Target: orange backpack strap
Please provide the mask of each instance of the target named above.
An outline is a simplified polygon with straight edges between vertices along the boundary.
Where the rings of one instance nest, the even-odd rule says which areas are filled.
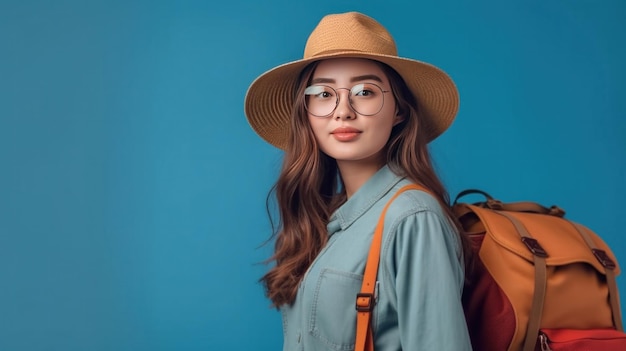
[[[533,254],[533,257],[535,269],[534,290],[528,325],[522,351],[531,351],[535,349],[536,342],[540,327],[541,318],[543,313],[543,307],[546,293],[547,283],[547,269],[546,258],[548,255],[538,242],[534,239],[526,229],[523,224],[514,217],[505,212],[496,211],[497,213],[509,219],[516,229],[522,240]]]
[[[409,190],[416,190],[427,191],[424,187],[414,184],[410,184],[400,188],[386,204],[379,218],[372,240],[365,269],[361,290],[357,295],[356,300],[357,320],[355,346],[354,351],[373,351],[373,335],[371,327],[371,314],[375,304],[375,289],[381,249],[384,226],[385,215],[391,203],[402,193]]]
[[[591,238],[587,233],[584,227],[578,223],[570,222],[576,229],[599,262],[600,262],[605,269],[607,284],[609,291],[609,297],[612,313],[614,326],[620,331],[624,331],[620,309],[619,297],[614,269],[616,268],[616,263],[608,256],[604,250],[602,250],[596,246]]]

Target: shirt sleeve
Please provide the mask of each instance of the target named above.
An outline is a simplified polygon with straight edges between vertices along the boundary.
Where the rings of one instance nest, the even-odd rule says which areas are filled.
[[[464,278],[464,270],[460,253],[460,246],[456,230],[442,214],[429,210],[425,210],[403,217],[393,232],[388,248],[388,253],[384,258],[388,271],[389,282],[395,289],[398,323],[402,350],[452,350],[459,351],[472,350],[461,300]]]

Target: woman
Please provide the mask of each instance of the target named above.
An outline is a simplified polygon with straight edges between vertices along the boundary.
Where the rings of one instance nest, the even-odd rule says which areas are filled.
[[[458,108],[458,94],[453,82],[443,71],[429,64],[398,57],[393,38],[377,21],[360,13],[326,15],[311,34],[305,48],[304,59],[279,66],[263,74],[252,83],[246,96],[245,112],[252,127],[264,140],[285,151],[282,170],[274,188],[280,217],[275,239],[274,265],[262,279],[268,296],[283,315],[284,350],[350,350],[354,348],[356,316],[355,299],[360,289],[372,234],[383,207],[400,187],[414,182],[429,191],[407,191],[394,200],[386,215],[372,324],[375,350],[471,350],[461,300],[464,277],[464,241],[459,235],[448,205],[448,195],[431,164],[427,143],[439,135],[452,123]]]

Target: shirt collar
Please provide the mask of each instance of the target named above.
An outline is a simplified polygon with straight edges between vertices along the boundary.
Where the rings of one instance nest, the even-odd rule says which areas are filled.
[[[343,205],[339,207],[331,217],[330,221],[327,226],[328,233],[331,235],[340,230],[345,230],[368,210],[395,186],[399,182],[404,178],[392,172],[387,164],[376,173],[347,200]]]

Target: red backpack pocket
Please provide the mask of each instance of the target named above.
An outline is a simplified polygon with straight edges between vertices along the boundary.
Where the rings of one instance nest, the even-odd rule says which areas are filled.
[[[626,350],[626,333],[613,329],[587,329],[583,330],[567,329],[540,329],[539,338],[536,350],[541,351],[622,351]]]

